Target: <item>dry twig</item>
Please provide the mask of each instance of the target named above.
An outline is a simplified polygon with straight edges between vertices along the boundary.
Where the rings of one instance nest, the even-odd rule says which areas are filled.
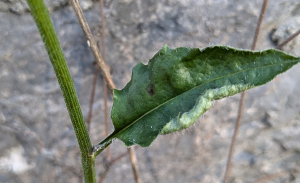
[[[130,155],[130,159],[134,175],[136,183],[141,183],[141,181],[139,175],[137,160],[135,152],[135,149],[132,147],[130,147],[128,151]],[[101,13],[102,27],[102,49],[104,50],[102,50],[104,61],[104,62],[106,61],[106,57],[105,34],[105,24],[104,9],[103,0],[100,0]],[[106,83],[104,80],[104,94],[105,112],[105,126],[106,136],[108,136],[109,130],[108,118],[107,99],[107,90]],[[109,147],[106,148],[107,155],[107,159],[109,162],[110,158],[110,151]],[[107,171],[109,170],[108,168]]]
[[[268,2],[268,0],[264,0],[260,13],[259,19],[256,27],[255,35],[253,40],[251,49],[254,50],[256,49],[257,42],[261,27],[262,22],[265,14]]]
[[[104,60],[103,59],[100,54],[98,48],[94,39],[92,35],[89,27],[83,13],[79,3],[78,0],[72,0],[72,5],[76,13],[77,17],[84,32],[89,46],[93,54],[96,59],[99,66],[106,81],[111,90],[115,89],[115,85],[111,77]],[[135,179],[137,183],[141,183],[139,176],[138,169],[137,160],[134,149],[131,147],[129,150],[132,167],[134,171]],[[106,30],[101,30],[104,31]]]
[[[142,183],[141,179],[140,179],[138,167],[136,155],[133,147],[130,147],[128,150],[130,155],[130,159],[134,175],[135,181],[137,183]]]
[[[106,41],[105,28],[105,24],[104,9],[103,0],[100,0],[101,17],[101,21],[102,39],[102,49],[103,59],[106,64]],[[108,114],[107,97],[107,82],[103,79],[104,102],[104,106],[105,124],[105,135],[108,136],[109,134],[109,129]],[[109,145],[106,149],[107,160],[109,161],[111,157],[110,154],[110,150]]]
[[[230,173],[232,164],[232,159],[234,152],[234,150],[238,133],[242,116],[244,105],[245,98],[246,92],[243,92],[240,99],[239,107],[238,111],[238,115],[235,126],[234,135],[233,135],[229,153],[228,160],[225,173],[224,183],[227,183],[229,178]],[[268,0],[264,0],[261,10],[258,22],[256,28],[255,34],[252,45],[251,49],[254,50],[256,49],[256,46],[260,30],[263,18],[264,18],[265,13],[268,2]]]
[[[91,95],[89,105],[89,110],[87,119],[86,124],[87,122],[87,129],[89,133],[90,131],[90,126],[92,117],[93,105],[95,93],[97,78],[99,70],[97,66],[95,68],[93,79],[93,81]]]
[[[111,77],[108,69],[104,61],[99,52],[99,50],[94,39],[92,35],[89,27],[83,13],[79,3],[78,0],[71,0],[72,4],[80,24],[85,34],[87,40],[87,44],[88,44],[93,54],[96,59],[99,66],[103,75],[109,86],[111,90],[116,88]]]
[[[116,162],[125,156],[130,152],[127,151],[117,157],[107,162],[105,168],[104,172],[103,172],[100,174],[98,183],[102,183],[106,177],[106,176],[109,171],[111,166]]]
[[[284,170],[277,173],[272,174],[267,176],[265,176],[256,180],[250,183],[262,183],[268,181],[275,180],[273,179],[278,178],[290,173],[297,171],[299,171],[300,170],[300,166],[297,167],[292,169],[290,169]]]
[[[281,43],[280,44],[276,46],[276,50],[277,49],[281,50],[283,46],[284,46],[289,42],[294,39],[294,38],[300,34],[300,29],[295,33],[291,35],[291,36]]]

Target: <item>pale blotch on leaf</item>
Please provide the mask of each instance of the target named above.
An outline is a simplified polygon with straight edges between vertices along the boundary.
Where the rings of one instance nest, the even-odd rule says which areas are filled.
[[[230,95],[233,95],[242,91],[244,91],[252,87],[248,85],[232,85],[230,86],[224,86],[218,89],[214,89],[208,90],[202,95],[198,98],[194,107],[189,111],[184,113],[180,116],[171,119],[169,123],[167,123],[160,133],[161,135],[166,134],[188,128],[188,127],[196,122],[199,117],[211,107],[213,101],[217,99],[223,98]]]

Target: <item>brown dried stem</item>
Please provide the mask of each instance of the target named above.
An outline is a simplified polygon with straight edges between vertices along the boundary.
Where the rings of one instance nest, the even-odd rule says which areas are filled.
[[[99,177],[100,177],[98,183],[102,183],[106,177],[106,176],[109,171],[111,166],[116,162],[125,156],[130,152],[127,151],[117,157],[109,161],[108,162],[105,167],[105,169],[103,173],[101,173]]]
[[[239,106],[238,112],[238,116],[235,125],[234,133],[233,135],[228,158],[226,169],[224,181],[224,183],[227,183],[230,173],[232,165],[232,159],[234,152],[234,150],[238,133],[240,125],[240,122],[242,117],[242,113],[244,105],[244,103],[246,92],[243,92],[241,95]]]
[[[293,171],[298,171],[300,170],[300,166],[297,167],[292,169],[290,169],[284,170],[273,174],[262,177],[250,183],[262,183],[268,181],[275,180],[273,179],[278,178],[290,173],[295,172]]]
[[[284,46],[289,42],[294,39],[294,38],[300,34],[300,29],[295,33],[293,34],[284,41],[278,45],[276,46],[276,50],[277,49],[281,50],[283,46]]]
[[[103,183],[103,181],[104,181],[106,177],[108,172],[109,172],[110,167],[106,167],[108,168],[105,168],[104,172],[100,174],[99,178],[98,183]]]
[[[90,126],[92,117],[93,105],[95,93],[96,86],[98,73],[99,71],[98,67],[96,65],[94,73],[93,80],[91,95],[89,105],[89,111],[86,123],[87,123],[87,129],[89,133],[90,131]]]
[[[234,152],[234,150],[238,133],[242,116],[243,112],[244,104],[246,93],[247,92],[243,92],[241,95],[238,112],[238,116],[236,122],[234,131],[234,135],[233,135],[229,153],[228,158],[225,174],[224,181],[224,183],[227,183],[229,178],[232,165],[232,159]],[[264,17],[266,11],[267,3],[268,5],[268,0],[264,0],[261,10],[258,22],[256,28],[255,34],[253,40],[252,46],[251,49],[254,50],[256,49],[256,46],[259,34],[261,27],[262,21]]]
[[[105,28],[105,24],[104,9],[103,0],[100,0],[101,17],[101,21],[102,39],[102,49],[103,59],[105,63],[106,61],[106,41]],[[105,135],[108,136],[109,134],[109,129],[108,114],[107,97],[107,83],[104,79],[103,81],[104,99],[104,106],[105,124]],[[111,157],[110,152],[110,150],[109,145],[106,149],[107,160],[109,161]]]
[[[108,107],[107,102],[108,98],[107,91],[107,85],[106,81],[103,80],[104,100],[104,107],[105,123],[105,135],[108,136],[109,134],[109,129],[108,114]],[[107,160],[110,160],[111,158],[110,152],[110,148],[109,145],[106,149]]]
[[[94,39],[92,35],[89,27],[83,13],[79,3],[78,0],[71,0],[73,8],[74,8],[76,14],[82,28],[84,32],[89,46],[93,54],[96,59],[99,66],[106,81],[111,90],[115,89],[115,85],[111,77],[108,69],[104,61],[99,52],[98,48]],[[129,150],[131,162],[134,172],[136,181],[137,183],[141,183],[140,179],[139,178],[137,160],[134,149],[131,147]]]
[[[257,42],[261,27],[262,21],[263,21],[267,6],[268,2],[268,0],[264,0],[260,13],[259,19],[256,27],[255,36],[254,36],[251,49],[254,50],[256,49]]]
[[[79,4],[78,0],[71,0],[72,4],[80,24],[83,30],[87,40],[87,42],[99,66],[104,77],[107,82],[109,87],[111,90],[116,88],[111,77],[108,69],[101,55],[94,39],[92,35],[89,27],[85,18],[82,10]]]
[[[110,169],[112,165],[118,161],[122,158],[126,156],[126,155],[130,153],[130,150],[128,150],[117,157],[107,162],[105,168],[104,172],[101,173],[99,177],[100,177],[98,183],[102,183],[106,177],[106,176]],[[137,177],[136,179],[136,174],[134,174],[135,178],[135,180],[139,180],[140,182],[136,182],[138,183],[141,183],[141,180],[140,179],[138,173],[138,168],[136,165],[136,169],[135,167],[134,171],[137,172]],[[134,152],[134,156],[130,155],[130,158],[132,157],[134,158],[132,159],[136,159],[135,153]],[[136,147],[137,149],[137,145],[134,149],[134,147],[129,148],[135,150]],[[134,164],[137,165],[137,161],[136,160]],[[132,163],[132,160],[130,159],[131,161]]]
[[[135,180],[136,183],[142,183],[142,182],[139,175],[139,171],[138,167],[137,160],[134,148],[132,147],[131,146],[128,150],[128,151],[130,155],[130,159],[131,163],[134,176]]]
[[[136,183],[141,183],[141,181],[139,175],[137,160],[134,148],[130,147],[128,151],[130,155],[130,159],[133,170],[134,175]],[[100,0],[101,15],[102,25],[102,44],[104,63],[106,59],[106,55],[105,36],[105,24],[104,9],[103,0]],[[108,119],[107,100],[106,82],[104,82],[104,93],[105,111],[105,122],[106,136],[108,136],[109,130]],[[109,147],[106,148],[107,155],[107,159],[109,162],[110,158],[110,154]],[[107,170],[108,172],[108,169]]]

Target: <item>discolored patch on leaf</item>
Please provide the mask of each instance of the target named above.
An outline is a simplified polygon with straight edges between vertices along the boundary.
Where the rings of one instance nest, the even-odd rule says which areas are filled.
[[[150,145],[159,134],[165,134],[184,129],[196,122],[201,115],[210,108],[213,100],[217,100],[269,82],[277,75],[284,72],[300,61],[300,59],[292,56],[280,51],[272,49],[259,52],[240,50],[224,46],[215,46],[202,49],[180,47],[182,48],[171,49],[166,45],[149,61],[148,65],[138,64],[133,68],[131,81],[121,90],[114,90],[114,101],[111,113],[111,117],[115,128],[114,132],[102,142],[98,145],[104,144],[112,139],[117,138],[124,142],[128,146],[136,144],[144,147]]]
[[[206,111],[211,107],[213,101],[217,99],[223,98],[240,92],[252,87],[249,85],[232,85],[230,86],[224,86],[219,89],[214,89],[205,91],[205,93],[198,98],[195,105],[194,106],[191,110],[181,115],[179,113],[179,116],[171,119],[169,123],[166,124],[160,133],[162,135],[168,134],[177,131],[182,130],[189,127],[191,125]]]
[[[148,85],[146,89],[150,96],[153,96],[155,93],[155,88],[154,84],[149,84],[151,85]]]

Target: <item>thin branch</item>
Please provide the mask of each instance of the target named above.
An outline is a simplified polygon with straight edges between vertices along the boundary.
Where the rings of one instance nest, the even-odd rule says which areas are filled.
[[[106,41],[105,28],[105,24],[104,9],[103,0],[100,0],[101,17],[101,21],[102,39],[102,49],[103,59],[105,63],[106,61]],[[104,99],[104,106],[105,124],[105,135],[108,136],[109,134],[109,129],[108,114],[107,97],[107,82],[103,80]],[[106,149],[107,160],[109,161],[111,157],[110,152],[110,150],[109,145]]]
[[[93,79],[92,89],[90,99],[89,107],[89,111],[86,123],[87,123],[87,129],[89,133],[90,131],[90,127],[92,116],[93,107],[95,92],[97,80],[97,78],[99,70],[97,66],[95,68]]]
[[[276,46],[276,50],[277,49],[281,50],[283,47],[284,46],[289,42],[294,39],[294,38],[300,34],[300,29],[295,33],[293,34],[288,38],[280,44]]]
[[[88,44],[94,56],[95,57],[100,68],[102,73],[110,88],[112,90],[116,88],[114,84],[108,69],[101,55],[94,39],[92,35],[89,27],[85,18],[82,10],[78,1],[79,0],[71,0],[72,4],[80,24],[85,34],[87,41]]]
[[[129,151],[127,151],[123,153],[117,157],[109,161],[109,166],[111,166],[116,162],[122,158],[129,153],[127,152]]]
[[[109,134],[109,127],[108,114],[108,110],[107,99],[108,101],[107,97],[108,99],[107,92],[107,85],[106,81],[103,81],[104,99],[104,107],[105,123],[105,135],[108,136]],[[110,160],[111,158],[110,152],[110,148],[109,145],[106,149],[107,160]]]
[[[100,174],[99,178],[98,183],[103,183],[103,181],[104,181],[106,177],[108,172],[109,172],[110,167],[109,167],[105,169],[104,172]]]
[[[111,0],[107,3],[109,8],[112,6],[113,0]]]
[[[231,172],[232,163],[233,153],[234,155],[234,150],[238,133],[242,116],[243,112],[244,104],[246,93],[247,92],[243,92],[241,95],[238,112],[238,116],[236,122],[234,131],[234,135],[233,135],[231,144],[229,152],[227,164],[225,172],[224,183],[227,183]],[[268,0],[264,0],[261,10],[256,29],[251,49],[254,50],[256,49],[256,46],[259,34],[261,27],[262,21],[264,17],[266,9],[268,2]]]
[[[142,182],[139,175],[139,170],[137,162],[136,154],[135,153],[134,147],[130,147],[128,150],[128,151],[130,155],[130,159],[131,163],[134,176],[135,180],[136,183],[142,183]]]
[[[102,37],[102,49],[103,59],[105,63],[106,61],[106,41],[105,26],[105,20],[104,11],[104,7],[103,0],[100,0],[100,4],[101,16],[101,25],[102,35],[101,33]]]
[[[278,178],[290,173],[295,172],[293,171],[298,171],[300,170],[300,166],[297,167],[292,169],[290,169],[284,170],[277,173],[272,174],[267,176],[265,176],[256,180],[250,183],[262,183],[268,181],[275,180],[273,179]]]
[[[260,13],[259,19],[256,27],[255,35],[253,40],[251,49],[254,50],[256,49],[256,46],[257,42],[261,27],[262,21],[263,21],[267,6],[268,2],[268,0],[264,0]]]
[[[102,183],[106,177],[106,176],[109,171],[111,166],[116,162],[127,155],[129,152],[127,151],[117,157],[109,161],[105,167],[105,169],[103,173],[101,173],[99,177],[100,177],[98,183]]]
[[[76,167],[70,166],[64,163],[63,163],[56,159],[47,157],[47,159],[45,159],[54,166],[60,167],[61,168],[63,172],[69,172],[76,176],[80,179],[81,179],[81,183],[83,179],[83,175],[81,170],[79,170],[81,169],[77,170],[78,167]]]
[[[234,133],[233,135],[228,158],[226,169],[224,181],[224,183],[227,183],[229,178],[230,173],[232,165],[232,160],[234,152],[234,150],[238,133],[240,125],[240,122],[242,117],[242,113],[244,105],[244,103],[246,92],[243,92],[241,95],[239,106],[238,112],[238,116],[235,125]]]
[[[134,175],[136,183],[141,183],[141,180],[139,176],[139,172],[138,167],[137,160],[134,148],[132,147],[131,146],[128,150],[130,155],[130,159]],[[104,9],[103,0],[100,0],[101,15],[102,25],[101,23],[102,29],[102,50],[104,62],[106,61],[106,49],[105,25]],[[105,128],[106,136],[110,135],[109,134],[108,114],[107,103],[107,95],[106,82],[102,82],[104,83],[104,93],[105,117]],[[109,162],[110,158],[110,152],[109,145],[106,149],[107,155],[107,159]]]
[[[114,84],[106,65],[105,62],[101,56],[95,41],[92,35],[89,27],[83,13],[79,3],[78,0],[71,0],[72,4],[77,16],[77,17],[84,32],[89,46],[98,63],[99,66],[106,81],[111,90],[115,88],[115,84]],[[132,148],[133,147],[129,148],[130,157],[135,177],[135,179],[137,183],[141,183],[141,180],[140,180],[138,171],[137,160],[134,149]],[[108,143],[107,143],[99,149],[102,149],[108,146],[111,142],[110,142]],[[102,150],[101,151],[96,149],[96,153],[93,155],[95,156],[101,152]],[[105,45],[105,40],[103,40],[103,41]],[[104,28],[103,31],[105,31]]]

